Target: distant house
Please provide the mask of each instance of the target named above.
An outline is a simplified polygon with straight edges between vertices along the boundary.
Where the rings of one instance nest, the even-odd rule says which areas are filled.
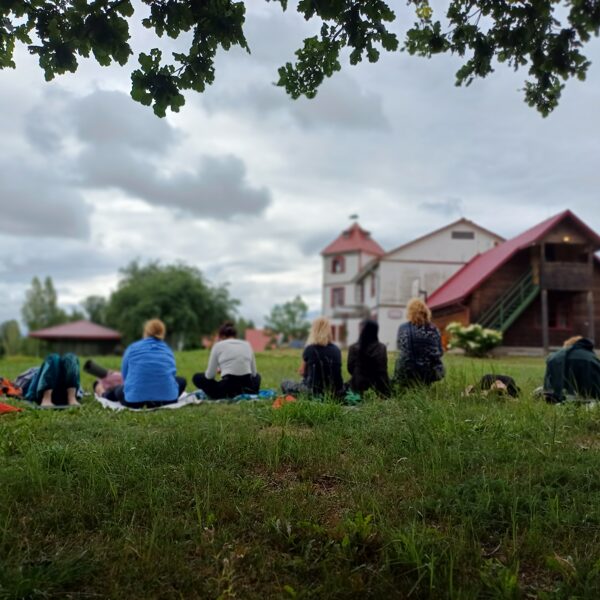
[[[251,345],[254,352],[261,352],[271,348],[275,345],[272,337],[266,330],[258,329],[246,329],[245,334],[245,340]]]
[[[30,332],[29,337],[47,342],[51,351],[60,353],[71,352],[84,356],[101,355],[115,353],[121,340],[121,335],[118,331],[84,320],[80,320]]]
[[[600,341],[600,262],[594,254],[600,249],[600,236],[570,211],[566,210],[536,225],[520,235],[476,256],[450,278],[430,296],[429,303],[435,323],[442,329],[451,321],[458,321],[464,324],[477,323],[503,331],[504,345],[510,347],[541,347],[547,350],[551,346],[560,346],[565,339],[575,335],[583,335]]]
[[[367,316],[377,320],[380,326],[379,338],[390,349],[395,349],[398,326],[405,321],[405,308],[411,298],[417,296],[428,296],[475,256],[503,242],[503,238],[471,221],[463,218],[387,252],[356,222],[322,251],[323,263],[323,314],[331,320],[335,342],[342,346],[354,342],[358,337],[360,321]]]

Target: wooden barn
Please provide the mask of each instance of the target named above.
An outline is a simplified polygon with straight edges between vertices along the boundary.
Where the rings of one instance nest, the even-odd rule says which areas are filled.
[[[118,331],[84,320],[80,320],[30,332],[29,337],[41,340],[46,343],[49,351],[61,353],[72,352],[82,356],[114,354],[118,349],[121,339],[121,335]]]
[[[595,254],[600,248],[600,236],[568,210],[546,220],[518,236],[476,256],[431,295],[428,302],[433,314],[433,320],[442,331],[450,321],[458,321],[464,324],[475,323],[502,331],[504,335],[503,345],[510,347],[543,347],[546,351],[551,347],[561,346],[564,340],[574,335],[583,335],[592,339],[600,339],[600,264]]]

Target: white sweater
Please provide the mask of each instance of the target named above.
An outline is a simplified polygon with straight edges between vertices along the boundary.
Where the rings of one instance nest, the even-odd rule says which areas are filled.
[[[255,376],[257,372],[255,359],[253,351],[249,343],[243,340],[231,338],[217,342],[212,348],[205,376],[210,379],[214,378],[219,368],[222,376],[229,375],[239,376],[251,374]]]

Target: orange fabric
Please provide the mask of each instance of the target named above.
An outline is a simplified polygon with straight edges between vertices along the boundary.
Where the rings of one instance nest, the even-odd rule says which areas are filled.
[[[22,392],[21,388],[15,386],[13,382],[8,379],[4,378],[0,378],[0,391],[1,395],[5,396],[16,397],[22,397]]]
[[[285,395],[287,396],[280,396],[276,398],[272,405],[272,408],[276,409],[280,409],[283,405],[289,403],[296,402],[296,398],[294,396],[290,395]]]
[[[2,403],[0,403],[0,414],[2,414],[14,412],[20,412],[23,410],[20,408],[18,408],[8,404]]]

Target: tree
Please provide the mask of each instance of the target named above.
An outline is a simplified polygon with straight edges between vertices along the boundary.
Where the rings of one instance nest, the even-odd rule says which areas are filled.
[[[101,296],[93,295],[85,298],[81,304],[89,320],[97,324],[103,325],[106,324],[106,315],[108,304],[107,299]]]
[[[308,307],[299,295],[294,298],[294,299],[283,304],[273,306],[269,315],[265,317],[265,327],[275,333],[282,334],[284,341],[299,340],[306,338],[311,324],[307,320],[307,315]]]
[[[38,277],[34,277],[31,283],[31,287],[26,293],[26,298],[21,310],[23,320],[30,331],[39,329],[67,322],[69,318],[65,312],[57,305],[57,295],[51,277],[46,277],[43,286]]]
[[[141,336],[143,323],[150,318],[159,318],[163,320],[167,328],[168,339],[176,348],[195,347],[200,337],[212,333],[223,321],[231,319],[239,302],[230,297],[228,289],[224,286],[212,287],[204,278],[198,269],[183,264],[169,265],[162,265],[155,261],[143,266],[135,261],[121,270],[122,277],[115,292],[111,293],[106,310],[106,320],[109,325],[118,329],[123,336],[124,342],[129,343]]]
[[[525,85],[525,99],[545,116],[556,107],[566,80],[573,77],[584,80],[590,62],[580,50],[600,29],[600,3],[596,0],[447,0],[444,20],[435,19],[429,0],[406,0],[413,14],[405,19],[416,20],[406,32],[403,46],[409,53],[424,56],[450,52],[464,58],[464,63],[457,73],[457,85],[469,84],[477,77],[484,77],[492,72],[496,60],[517,69],[527,67],[530,78]],[[26,2],[9,0],[0,4],[0,68],[15,67],[14,50],[17,43],[26,44],[31,54],[37,55],[47,81],[56,75],[77,70],[79,58],[92,55],[100,65],[126,64],[133,52],[129,43],[131,23],[142,8],[130,0],[30,0]],[[152,105],[156,115],[164,116],[168,107],[177,112],[185,102],[182,92],[186,90],[201,92],[214,81],[214,60],[218,49],[230,50],[234,45],[250,51],[244,33],[246,2],[239,0],[141,0],[150,10],[141,23],[158,36],[185,37],[188,49],[172,53],[172,60],[164,60],[161,50],[155,47],[142,52],[137,56],[139,67],[132,72],[132,98],[145,105]],[[381,50],[396,51],[400,46],[398,38],[389,28],[396,17],[389,0],[299,0],[295,6],[305,19],[317,21],[320,34],[307,38],[296,54],[296,61],[280,68],[278,83],[294,98],[304,95],[313,97],[323,80],[341,69],[340,56],[347,49],[350,63],[379,60]],[[278,4],[286,11],[288,0],[265,0]]]
[[[244,339],[246,330],[255,328],[254,322],[250,319],[246,319],[243,317],[238,317],[235,322],[235,327],[237,331],[239,338]]]
[[[19,325],[17,321],[13,319],[13,320],[6,321],[0,324],[0,345],[2,348],[2,354],[9,356],[15,355],[20,352],[22,339]]]

